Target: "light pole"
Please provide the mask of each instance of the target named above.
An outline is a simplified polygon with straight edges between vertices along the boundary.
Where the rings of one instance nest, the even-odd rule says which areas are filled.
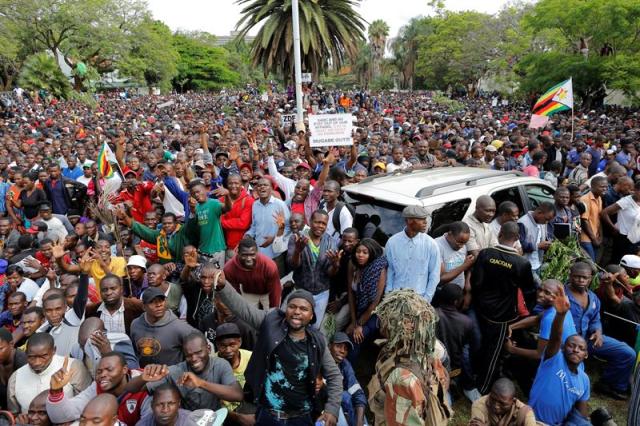
[[[292,13],[293,35],[294,59],[295,82],[296,100],[296,128],[298,131],[302,129],[304,130],[303,113],[302,88],[300,41],[299,16],[299,11],[298,0],[292,0]]]

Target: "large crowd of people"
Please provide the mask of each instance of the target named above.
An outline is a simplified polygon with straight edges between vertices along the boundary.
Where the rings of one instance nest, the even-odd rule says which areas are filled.
[[[452,421],[456,404],[470,405],[470,426],[614,425],[608,407],[589,406],[590,395],[630,401],[629,424],[636,424],[640,390],[633,387],[640,305],[640,145],[640,121],[636,110],[612,107],[555,117],[541,129],[530,129],[528,106],[479,97],[458,99],[465,109],[453,112],[426,93],[343,92],[305,87],[305,114],[352,113],[354,125],[352,146],[311,147],[309,133],[282,117],[294,112],[293,91],[235,92],[139,96],[128,93],[101,93],[95,107],[18,90],[6,96],[0,123],[0,402],[6,416],[21,424],[232,425],[445,425]],[[359,225],[358,212],[343,195],[342,187],[377,174],[444,167],[475,167],[518,172],[549,182],[556,197],[524,212],[512,201],[480,196],[468,216],[448,224],[443,235],[429,235],[429,211],[416,204],[403,209],[404,230],[383,239]],[[570,264],[566,283],[546,276],[546,250],[568,235],[582,253]]]

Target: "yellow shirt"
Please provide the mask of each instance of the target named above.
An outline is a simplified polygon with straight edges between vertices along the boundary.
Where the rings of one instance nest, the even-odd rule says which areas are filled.
[[[233,369],[233,373],[241,387],[243,389],[246,381],[244,374],[245,372],[252,354],[252,352],[244,349],[239,349],[240,357],[240,362],[237,368]],[[233,411],[238,408],[241,402],[232,402],[222,401],[223,406],[227,408],[229,411]],[[217,352],[215,355],[218,356]]]
[[[99,284],[102,279],[106,276],[106,272],[101,268],[99,260],[93,260],[90,264],[89,268],[85,270],[93,279],[95,284],[96,289],[99,295],[100,289]],[[111,273],[120,277],[126,277],[126,261],[124,257],[120,257],[112,256],[109,267]]]

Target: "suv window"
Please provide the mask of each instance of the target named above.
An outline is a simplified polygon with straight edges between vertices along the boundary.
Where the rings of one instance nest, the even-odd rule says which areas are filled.
[[[533,210],[537,208],[541,203],[546,201],[549,202],[554,203],[554,192],[549,188],[545,186],[541,185],[525,185],[525,191],[530,205],[530,209]]]
[[[523,204],[522,199],[520,195],[520,191],[518,187],[514,186],[509,188],[504,189],[494,192],[491,196],[495,202],[497,209],[502,202],[507,201],[511,201],[515,203],[518,207],[521,217],[526,211],[526,210]]]
[[[401,214],[404,206],[372,199],[368,197],[359,197],[355,199],[346,195],[345,200],[355,207],[356,211],[353,226],[360,232],[360,238],[373,238],[382,245],[385,245],[389,237],[403,229],[405,222]]]
[[[433,206],[428,206],[427,209],[431,214],[431,223],[429,233],[434,238],[440,236],[446,232],[446,225],[447,225],[453,222],[462,220],[466,213],[471,203],[469,198],[462,199]]]

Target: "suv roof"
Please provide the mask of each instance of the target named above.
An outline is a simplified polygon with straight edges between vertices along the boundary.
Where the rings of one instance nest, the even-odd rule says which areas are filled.
[[[401,205],[413,205],[418,203],[428,205],[472,195],[474,193],[480,195],[489,193],[496,189],[532,183],[539,184],[547,184],[542,179],[525,176],[519,172],[506,172],[480,168],[459,167],[421,170],[402,171],[389,174],[369,177],[359,183],[346,186],[343,190],[350,196],[357,199],[362,196]]]

